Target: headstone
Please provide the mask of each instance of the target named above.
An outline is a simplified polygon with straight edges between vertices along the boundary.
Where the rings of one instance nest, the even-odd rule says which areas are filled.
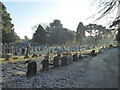
[[[43,55],[39,54],[39,57]]]
[[[61,63],[62,67],[63,65],[67,65],[67,61],[68,61],[66,56],[62,57],[61,58]]]
[[[17,49],[15,47],[14,51],[14,55],[17,55]]]
[[[77,61],[77,54],[74,54],[73,57],[73,61]]]
[[[15,47],[11,46],[10,51],[12,58],[14,54],[14,48]]]
[[[69,63],[73,62],[72,61],[72,56],[68,56],[67,58]]]
[[[6,57],[6,61],[9,61],[10,59],[10,55],[7,54]]]
[[[2,52],[2,56],[0,57],[5,58],[6,58],[6,56],[5,47],[3,45]]]
[[[57,56],[61,57],[61,54],[59,53],[58,52]]]
[[[30,48],[29,44],[27,47],[27,50],[24,58],[29,58]]]
[[[49,68],[49,61],[46,57],[45,59],[43,59],[41,63],[42,63],[42,69],[44,70],[48,70]]]
[[[28,63],[26,76],[28,77],[32,77],[32,76],[36,75],[37,71],[37,63],[35,61],[33,62]]]
[[[33,48],[33,52],[36,52],[36,50],[34,46]]]
[[[24,55],[25,53],[25,48],[22,48],[21,51],[22,53],[20,54]]]
[[[82,56],[80,54],[78,58],[79,58],[80,61],[82,58]]]
[[[45,59],[49,59],[49,55],[48,52],[46,56],[45,54]]]
[[[39,48],[40,47],[37,47],[37,51],[40,51]]]
[[[32,57],[33,58],[38,57],[38,55],[37,54],[33,54]]]
[[[59,67],[59,56],[55,56],[57,57],[54,57],[53,63],[53,67]]]
[[[96,56],[95,51],[96,50],[92,50],[90,54],[92,56]]]
[[[50,53],[53,53],[52,49],[51,51],[50,49]]]

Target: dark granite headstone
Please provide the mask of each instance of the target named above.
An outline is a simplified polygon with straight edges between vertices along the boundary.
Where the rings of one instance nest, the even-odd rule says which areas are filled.
[[[37,71],[37,63],[35,61],[33,62],[28,63],[26,76],[28,77],[32,77],[32,76],[36,75]]]
[[[6,54],[5,49],[6,49],[3,45],[2,52],[2,56],[0,57],[5,58],[6,58]]]
[[[17,55],[17,49],[15,47],[14,51],[14,55]]]
[[[61,58],[61,65],[67,65],[67,61],[68,61],[66,56],[62,57]]]
[[[24,55],[25,53],[25,48],[22,48],[21,51],[22,53],[20,54]]]
[[[55,56],[57,57],[54,57],[53,63],[53,67],[59,67],[59,56]]]
[[[73,57],[73,61],[77,61],[77,54],[74,54]]]
[[[10,55],[6,55],[6,60],[9,61],[10,59]]]
[[[44,70],[48,70],[49,68],[49,61],[46,57],[45,59],[43,59],[41,63],[42,63],[42,69]]]
[[[90,54],[92,56],[96,56],[95,51],[96,50],[92,50]]]
[[[32,57],[33,58],[38,57],[38,55],[37,54],[33,54]]]
[[[27,50],[24,58],[29,58],[29,47],[27,47]]]
[[[79,58],[80,61],[82,58],[82,56],[80,54],[78,58]]]

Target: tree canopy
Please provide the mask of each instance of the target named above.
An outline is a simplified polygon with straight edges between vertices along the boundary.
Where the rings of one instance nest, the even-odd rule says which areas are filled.
[[[62,25],[60,20],[53,20],[53,22],[49,24],[50,25],[45,28],[45,29],[40,25],[39,25],[36,31],[33,35],[33,40],[32,38],[33,42],[35,42],[41,44],[51,44],[49,45],[56,44],[63,44],[69,41],[73,41],[74,39],[74,33],[70,30],[66,29],[68,28],[63,28],[63,25]]]
[[[76,41],[81,43],[80,44],[80,46],[83,41],[83,39],[85,36],[85,29],[86,29],[82,22],[80,22],[77,28],[76,37]]]
[[[2,7],[1,14],[2,12],[1,25],[0,27],[2,31],[2,42],[5,43],[13,43],[19,40],[20,40],[20,38],[16,33],[14,30],[14,25],[11,23],[12,19],[11,20],[10,15],[7,11],[6,8],[3,4],[3,3],[0,2],[0,6]]]

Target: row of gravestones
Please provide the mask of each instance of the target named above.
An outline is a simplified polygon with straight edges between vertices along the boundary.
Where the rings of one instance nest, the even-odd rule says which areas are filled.
[[[53,66],[53,68],[58,68],[56,67],[68,65],[69,61],[70,63],[72,59],[72,61],[77,61],[82,59],[83,58],[80,54],[79,56],[76,54],[73,55],[72,58],[67,58],[70,57],[66,55],[66,56],[61,57],[61,55],[59,54],[56,56],[55,56],[51,64],[49,61],[49,57],[47,56],[43,59],[41,63],[42,63],[42,69],[45,70],[49,70],[49,66]],[[28,62],[27,71],[26,76],[29,77],[36,75],[37,71],[37,63],[34,61],[30,61],[32,62]],[[93,51],[89,54],[92,56],[96,56],[95,51],[96,50],[91,50]]]
[[[25,55],[27,51],[29,54],[33,52],[36,52],[36,51],[42,51],[44,49],[44,47],[36,47],[34,46],[32,47],[30,46],[30,44],[27,47],[24,47],[24,46],[23,47],[21,46],[21,47],[18,47],[14,45],[14,46],[4,45],[2,46],[2,53],[4,54],[0,57],[5,58],[6,57],[6,54],[10,53],[14,55]],[[28,47],[29,46],[29,48]],[[29,50],[28,50],[29,49]],[[27,50],[28,50],[28,51]]]

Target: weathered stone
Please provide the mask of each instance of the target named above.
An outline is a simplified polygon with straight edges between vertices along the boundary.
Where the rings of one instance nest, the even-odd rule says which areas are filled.
[[[45,59],[43,59],[41,63],[42,63],[42,69],[44,70],[48,70],[49,68],[49,61],[46,57]]]
[[[17,49],[15,47],[14,51],[14,55],[17,55]]]
[[[77,54],[74,54],[73,57],[73,61],[77,61]]]
[[[43,55],[39,54],[39,57]]]
[[[33,54],[32,57],[33,58],[38,57],[38,55],[37,54]]]
[[[10,59],[10,55],[6,55],[6,60],[9,61]]]
[[[37,63],[35,61],[33,62],[28,63],[26,76],[28,77],[32,77],[32,76],[36,75],[37,71]]]
[[[61,58],[61,65],[67,65],[67,61],[68,61],[66,56],[62,57]]]
[[[24,55],[25,53],[25,48],[22,48],[21,51],[22,53],[20,54]]]
[[[59,53],[58,52],[57,56],[61,57],[61,54]]]
[[[5,46],[3,46],[2,51],[2,56],[0,57],[5,58],[6,58]]]
[[[55,56],[57,57],[54,57],[53,63],[53,67],[59,67],[59,56]]]
[[[27,50],[24,58],[29,58],[29,47],[27,47]]]
[[[92,56],[96,56],[95,51],[96,50],[92,50],[90,54]]]
[[[80,61],[82,58],[82,56],[80,54],[78,58]]]

